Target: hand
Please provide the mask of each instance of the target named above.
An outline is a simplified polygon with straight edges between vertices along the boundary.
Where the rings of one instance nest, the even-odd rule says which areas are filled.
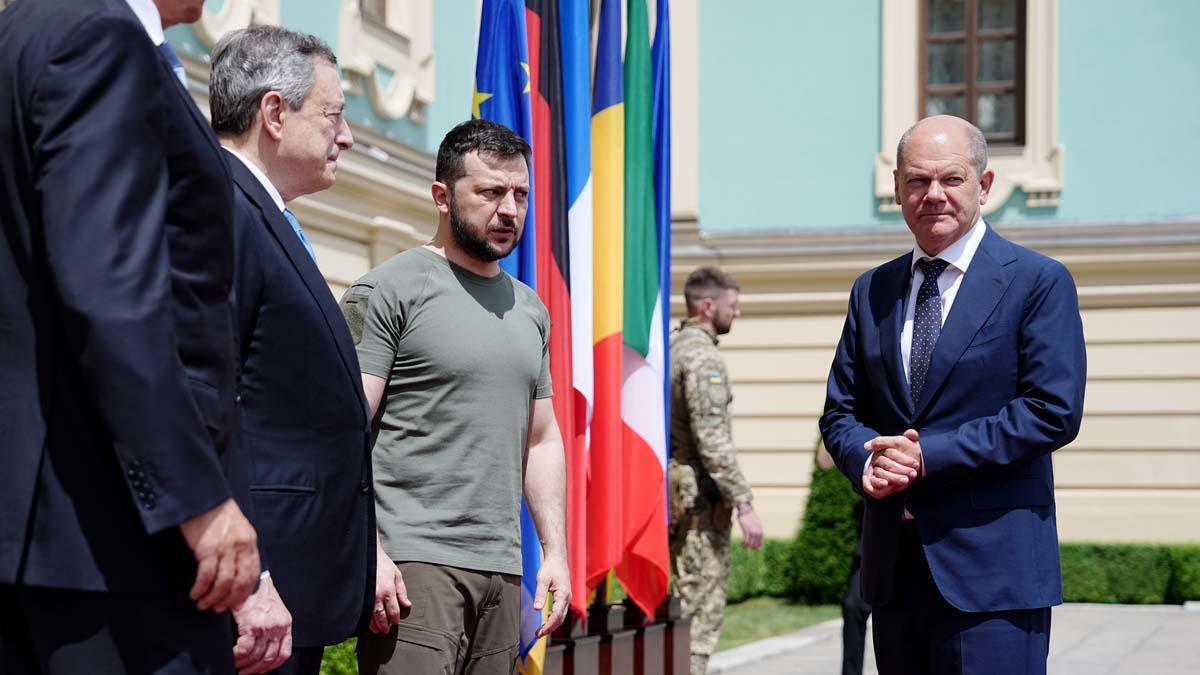
[[[548,593],[553,593],[553,602],[550,613],[535,633],[538,638],[544,637],[555,631],[563,622],[570,604],[571,594],[569,572],[564,558],[559,556],[548,556],[543,561],[537,576],[537,585],[533,606],[534,610],[540,611],[545,607]]]
[[[892,495],[905,489],[923,474],[923,460],[917,431],[909,429],[902,436],[878,437],[864,444],[864,448],[873,453],[864,471],[863,478],[863,488],[868,495],[877,499]]]
[[[275,589],[272,579],[268,576],[260,582],[259,589],[240,606],[234,608],[233,615],[237,626],[238,636],[234,649],[235,666],[240,674],[265,673],[279,667],[290,658],[292,650],[292,617]]]
[[[232,499],[227,499],[205,513],[187,520],[179,526],[188,545],[193,551],[198,564],[196,580],[189,594],[201,610],[212,609],[218,613],[242,604],[251,593],[260,573],[256,532]]]
[[[377,542],[376,582],[374,599],[370,624],[370,631],[383,635],[389,632],[392,624],[398,624],[401,619],[401,608],[411,607],[406,588],[401,572],[382,548],[381,543]]]
[[[763,526],[752,505],[748,503],[738,504],[738,521],[743,533],[742,547],[756,550],[761,547],[764,539]]]

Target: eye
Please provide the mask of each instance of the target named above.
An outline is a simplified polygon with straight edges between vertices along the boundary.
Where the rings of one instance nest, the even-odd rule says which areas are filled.
[[[911,187],[920,187],[927,184],[928,180],[921,178],[912,178],[907,181],[907,184]]]
[[[529,190],[519,189],[514,192],[516,198],[522,201],[526,201],[528,198]]]
[[[954,176],[946,178],[943,182],[947,185],[952,186],[956,186],[962,184],[964,181],[963,177]]]

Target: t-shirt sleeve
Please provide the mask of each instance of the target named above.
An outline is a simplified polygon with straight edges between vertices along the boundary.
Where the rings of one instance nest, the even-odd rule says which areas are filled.
[[[403,326],[403,312],[396,294],[389,291],[388,285],[378,286],[374,283],[361,281],[348,288],[340,303],[354,340],[361,372],[389,380]]]
[[[542,354],[539,374],[533,397],[535,399],[550,398],[553,394],[552,382],[550,371],[549,340],[551,325],[548,315],[543,308],[540,317],[542,340]]]

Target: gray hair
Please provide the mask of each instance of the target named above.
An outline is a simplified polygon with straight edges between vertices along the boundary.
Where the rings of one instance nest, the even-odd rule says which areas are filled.
[[[309,93],[315,78],[315,59],[322,59],[336,67],[336,56],[326,43],[314,36],[274,26],[256,26],[229,32],[221,38],[213,49],[210,78],[210,107],[213,130],[220,135],[238,136],[250,129],[263,96],[272,91],[278,92],[291,110],[298,110]]]
[[[981,176],[988,166],[988,155],[987,144],[984,134],[974,125],[964,120],[969,128],[967,132],[968,151],[971,163],[977,177]],[[896,166],[898,170],[903,162],[903,157],[915,128],[922,123],[918,122],[906,130],[898,142],[896,154]]]

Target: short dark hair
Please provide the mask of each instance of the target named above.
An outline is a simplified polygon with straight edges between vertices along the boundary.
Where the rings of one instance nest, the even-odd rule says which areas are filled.
[[[299,110],[311,90],[315,77],[315,59],[321,59],[333,66],[337,65],[336,55],[325,42],[315,36],[274,26],[264,25],[229,32],[220,39],[212,51],[212,65],[210,73],[210,107],[213,131],[222,136],[239,136],[249,130],[263,98],[269,91],[279,92],[291,110]]]
[[[740,288],[733,276],[714,266],[705,266],[697,269],[690,274],[684,285],[684,295],[687,308],[689,313],[693,311],[699,302],[704,299],[714,299],[730,289],[740,292]]]
[[[464,158],[467,154],[473,152],[493,158],[505,159],[520,156],[524,158],[528,168],[531,147],[522,137],[507,127],[491,120],[473,119],[457,125],[446,134],[438,150],[435,172],[435,180],[449,187],[466,174]]]

